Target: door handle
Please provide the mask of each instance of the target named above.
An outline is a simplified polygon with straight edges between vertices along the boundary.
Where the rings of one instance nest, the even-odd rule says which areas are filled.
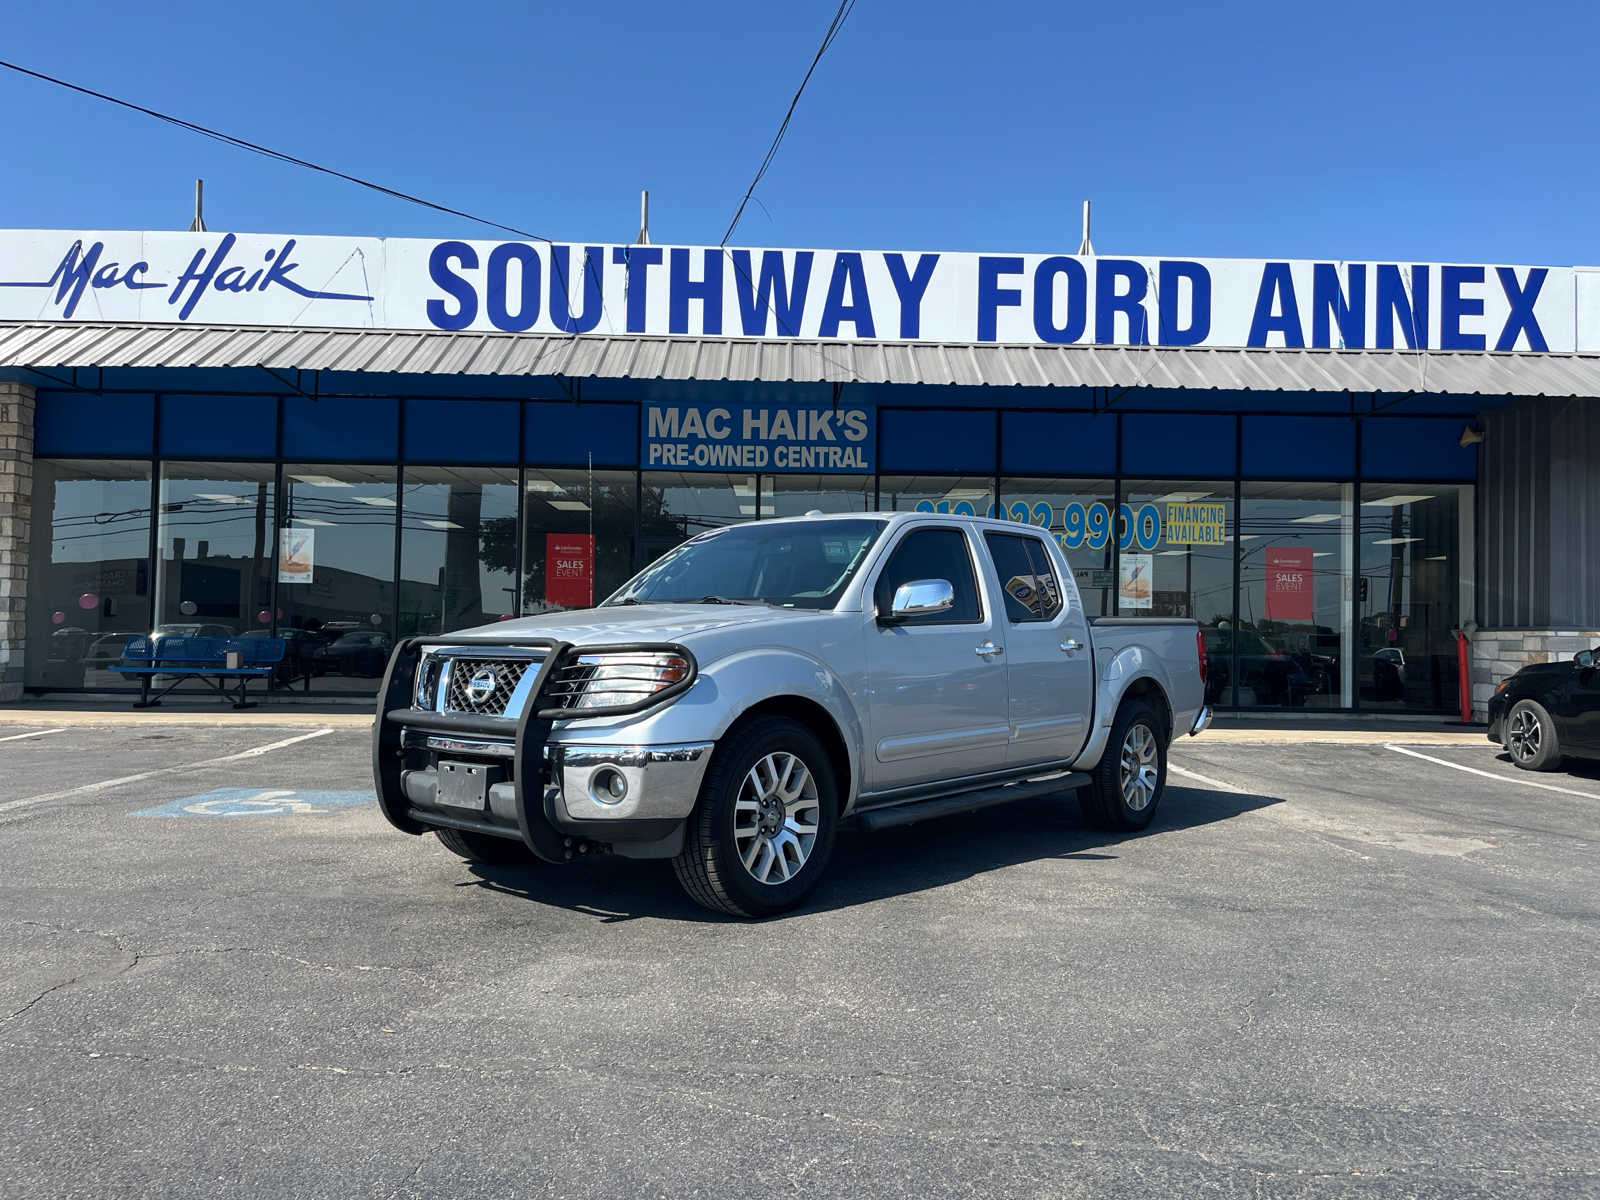
[[[986,640],[975,647],[975,653],[986,660],[1003,653],[1003,648],[989,640]]]
[[[1083,647],[1077,639],[1070,638],[1059,643],[1059,648],[1064,652],[1068,654],[1074,654]]]

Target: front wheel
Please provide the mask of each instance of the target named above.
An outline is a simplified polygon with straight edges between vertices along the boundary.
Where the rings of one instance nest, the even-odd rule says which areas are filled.
[[[687,826],[683,850],[673,861],[676,877],[690,897],[707,908],[743,917],[765,917],[799,906],[819,880],[831,854],[838,818],[836,783],[824,748],[810,731],[793,720],[773,717],[757,719],[718,748]]]
[[[1167,772],[1167,744],[1164,725],[1157,713],[1148,705],[1138,700],[1125,705],[1115,720],[1105,749],[1092,773],[1093,784],[1080,793],[1081,806],[1089,822],[1108,831],[1127,832],[1145,829],[1152,821],[1164,791]]]
[[[1507,717],[1506,745],[1514,764],[1520,768],[1533,771],[1552,771],[1560,765],[1562,756],[1553,720],[1547,710],[1533,700],[1522,700],[1513,706]]]

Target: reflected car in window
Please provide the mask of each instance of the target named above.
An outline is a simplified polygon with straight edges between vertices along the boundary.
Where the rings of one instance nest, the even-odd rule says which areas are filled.
[[[377,678],[383,674],[395,642],[388,633],[380,631],[356,631],[344,634],[329,644],[318,648],[314,653],[317,674],[334,674]]]
[[[1240,689],[1237,703],[1243,706],[1303,707],[1308,696],[1318,691],[1315,681],[1292,656],[1281,652],[1252,630],[1210,626],[1202,628],[1208,659],[1207,703],[1227,703],[1236,646]]]

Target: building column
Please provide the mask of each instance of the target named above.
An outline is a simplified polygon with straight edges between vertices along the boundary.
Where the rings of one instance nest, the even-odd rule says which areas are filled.
[[[35,398],[34,388],[26,385],[0,382],[0,703],[15,701],[22,695],[25,661],[27,573],[31,520]]]

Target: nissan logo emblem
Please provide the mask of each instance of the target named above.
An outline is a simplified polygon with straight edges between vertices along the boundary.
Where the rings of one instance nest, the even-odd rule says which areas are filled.
[[[481,704],[488,700],[493,693],[497,682],[497,676],[491,668],[484,668],[475,673],[468,682],[466,689],[467,698],[474,704]]]

